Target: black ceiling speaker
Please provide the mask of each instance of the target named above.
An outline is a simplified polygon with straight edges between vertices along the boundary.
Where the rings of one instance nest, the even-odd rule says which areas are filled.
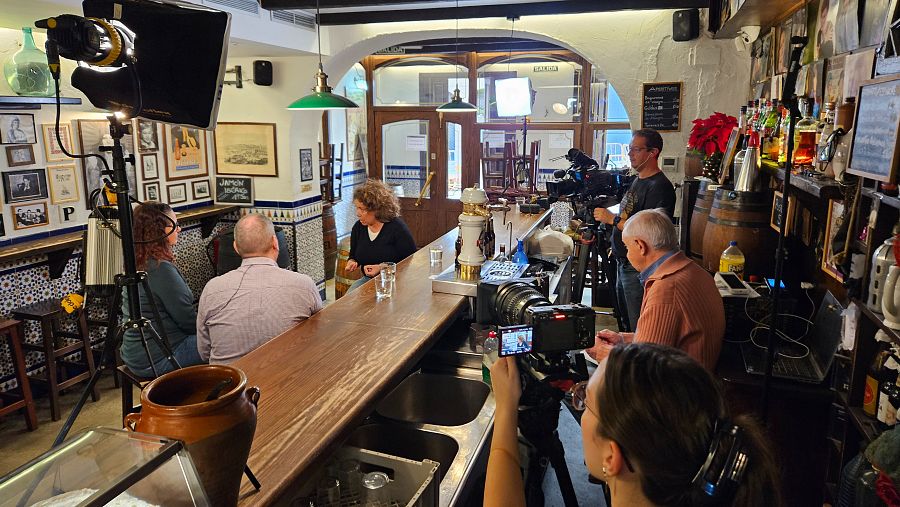
[[[271,86],[273,83],[273,67],[271,61],[263,60],[257,60],[253,62],[253,83],[260,86]]]
[[[681,42],[696,39],[699,35],[699,9],[693,9],[676,10],[673,15],[673,40]]]

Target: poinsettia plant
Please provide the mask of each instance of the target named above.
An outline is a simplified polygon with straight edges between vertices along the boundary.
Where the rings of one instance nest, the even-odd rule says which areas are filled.
[[[738,124],[736,117],[716,112],[706,119],[697,119],[693,120],[693,125],[688,144],[688,150],[697,154],[708,157],[718,153],[724,153],[730,135],[732,131]]]

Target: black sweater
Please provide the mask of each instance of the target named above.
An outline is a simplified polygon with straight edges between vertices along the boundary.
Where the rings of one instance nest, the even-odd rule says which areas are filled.
[[[383,262],[399,262],[416,251],[416,245],[408,226],[399,217],[385,223],[374,241],[370,241],[367,228],[358,221],[354,224],[351,233],[351,242],[349,258],[356,261],[360,266],[379,264]]]

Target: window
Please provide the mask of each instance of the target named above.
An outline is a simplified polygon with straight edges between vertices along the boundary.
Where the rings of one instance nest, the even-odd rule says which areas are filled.
[[[496,80],[514,77],[529,77],[532,90],[532,115],[528,118],[534,123],[564,123],[577,122],[581,120],[580,85],[582,65],[553,56],[541,55],[518,55],[484,65],[478,70],[478,123],[507,123],[516,121],[511,118],[502,118],[497,115],[495,85]]]
[[[468,101],[468,81],[466,68],[437,59],[427,58],[409,58],[395,61],[377,68],[373,72],[374,87],[373,92],[374,106],[438,106],[449,101],[454,90],[458,85],[463,100]]]

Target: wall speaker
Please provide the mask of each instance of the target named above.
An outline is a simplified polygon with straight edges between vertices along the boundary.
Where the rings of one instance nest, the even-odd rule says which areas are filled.
[[[699,9],[685,9],[675,11],[673,15],[673,41],[689,41],[699,37]]]
[[[260,86],[271,86],[273,82],[273,69],[271,61],[263,60],[257,60],[253,62],[253,83]]]

